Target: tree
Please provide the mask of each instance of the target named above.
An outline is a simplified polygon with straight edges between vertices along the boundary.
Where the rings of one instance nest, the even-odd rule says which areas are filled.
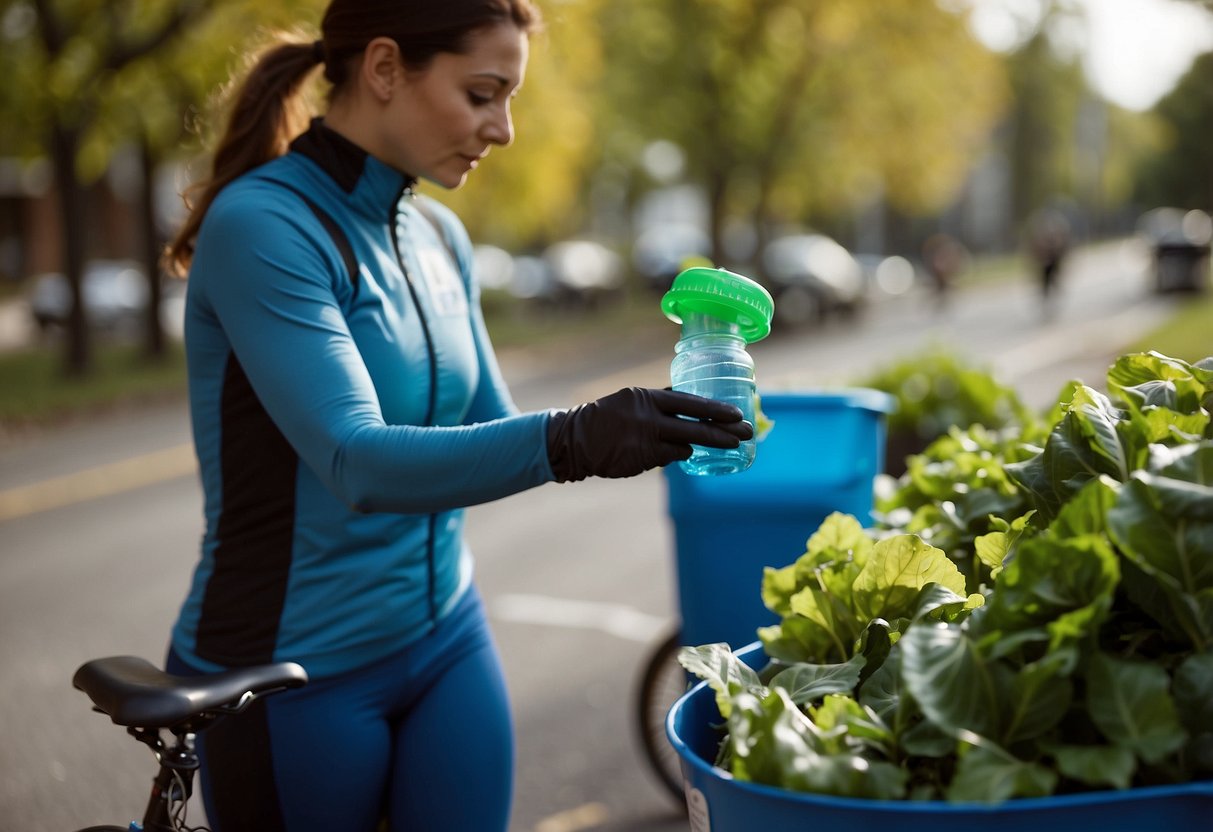
[[[1008,57],[1009,74],[1014,92],[1012,109],[1008,119],[1008,154],[1010,158],[1013,218],[1018,223],[1024,222],[1035,211],[1061,195],[1072,195],[1075,191],[1074,165],[1076,142],[1075,129],[1079,106],[1087,90],[1082,70],[1076,60],[1060,57],[1051,46],[1046,21],[1023,47]]]
[[[81,298],[85,253],[84,182],[80,168],[80,151],[102,105],[104,85],[111,75],[161,48],[211,5],[209,0],[183,0],[177,3],[114,2],[110,0],[65,0],[57,4],[49,0],[31,0],[37,21],[38,49],[28,49],[29,63],[15,79],[45,86],[37,121],[43,125],[54,174],[63,230],[64,272],[71,288],[72,310],[69,320],[65,369],[71,375],[85,375],[90,369],[91,357],[86,310]]]
[[[201,124],[222,123],[222,114],[209,112],[220,100],[214,93],[226,83],[233,70],[230,43],[256,50],[257,41],[283,29],[300,38],[316,37],[294,24],[299,18],[317,19],[322,4],[317,0],[278,0],[254,4],[238,0],[214,3],[209,11],[164,47],[116,72],[105,86],[98,117],[80,152],[86,170],[103,170],[119,147],[135,146],[142,172],[136,209],[142,230],[142,258],[149,283],[149,300],[144,328],[145,354],[154,359],[165,353],[166,340],[159,314],[162,294],[161,257],[165,242],[173,229],[163,227],[161,218],[169,212],[157,202],[154,186],[155,173],[166,162],[199,155],[204,143]]]
[[[687,153],[689,175],[707,193],[713,246],[719,261],[725,224],[729,218],[751,219],[760,235],[778,223],[847,216],[877,192],[907,210],[926,211],[943,207],[961,186],[973,156],[1001,112],[1006,93],[1000,64],[968,35],[961,17],[941,9],[934,0],[728,0],[691,4],[670,0],[623,0],[610,6],[603,23],[612,51],[610,65],[628,70],[610,75],[611,127],[621,136],[673,140]],[[616,152],[631,153],[638,141],[615,141]]]
[[[63,269],[71,287],[73,301],[66,342],[65,369],[69,375],[86,375],[91,367],[91,345],[86,310],[81,301],[81,281],[87,249],[85,187],[104,173],[118,147],[136,147],[144,164],[139,211],[144,226],[146,271],[152,287],[148,324],[148,351],[155,354],[163,347],[158,318],[159,272],[157,264],[160,240],[154,225],[150,170],[163,159],[182,150],[185,113],[198,107],[229,74],[232,44],[245,44],[262,23],[293,23],[304,9],[314,18],[323,4],[320,0],[152,0],[14,0],[3,13],[4,50],[0,51],[0,67],[8,80],[0,94],[0,115],[12,129],[0,149],[29,157],[44,154],[51,160],[63,234]]]
[[[1161,123],[1163,146],[1144,160],[1139,168],[1137,196],[1142,203],[1150,205],[1168,205],[1185,208],[1213,209],[1213,52],[1199,56],[1174,89],[1155,105],[1152,113]]]
[[[448,192],[421,186],[457,211],[475,238],[491,240],[513,248],[536,246],[581,231],[587,222],[589,187],[601,137],[596,123],[598,92],[605,71],[604,46],[596,25],[599,11],[616,0],[567,0],[544,3],[545,29],[531,38],[530,59],[524,84],[513,105],[516,139],[509,148],[495,148],[487,161],[458,192]]]

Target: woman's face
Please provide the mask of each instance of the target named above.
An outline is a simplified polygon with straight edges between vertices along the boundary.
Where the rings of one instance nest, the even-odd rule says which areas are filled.
[[[528,40],[526,34],[510,22],[473,32],[465,54],[439,53],[423,72],[405,72],[401,83],[384,113],[381,148],[387,157],[383,160],[410,174],[450,189],[458,188],[494,145],[508,145],[513,137],[510,103],[523,82],[528,55]]]

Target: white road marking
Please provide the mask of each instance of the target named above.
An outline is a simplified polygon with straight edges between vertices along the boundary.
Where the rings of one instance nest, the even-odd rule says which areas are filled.
[[[545,596],[521,594],[506,594],[497,597],[490,605],[492,615],[496,620],[561,627],[596,630],[630,641],[649,643],[667,628],[668,620],[619,604],[561,599]]]

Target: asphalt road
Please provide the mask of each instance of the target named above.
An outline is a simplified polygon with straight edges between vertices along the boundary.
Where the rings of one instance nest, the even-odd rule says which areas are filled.
[[[96,823],[124,823],[141,812],[154,766],[148,751],[90,709],[69,683],[74,669],[88,658],[122,652],[160,659],[170,623],[188,580],[201,528],[201,495],[193,473],[184,405],[168,403],[0,443],[0,832],[56,832]],[[576,832],[581,829],[662,832],[689,828],[683,814],[645,769],[633,738],[633,688],[647,651],[678,616],[672,588],[672,538],[661,475],[653,472],[630,480],[550,485],[469,511],[468,532],[511,689],[518,736],[517,788],[513,832]],[[1151,296],[1141,257],[1117,246],[1104,246],[1075,258],[1053,315],[1042,317],[1032,285],[1011,283],[957,294],[943,311],[917,296],[884,300],[857,320],[770,339],[752,347],[765,390],[845,385],[859,374],[931,344],[947,345],[992,368],[1032,404],[1044,407],[1071,376],[1099,386],[1108,363],[1123,347],[1164,319],[1178,299]],[[502,363],[521,407],[570,405],[629,384],[663,385],[676,332],[671,325],[668,341],[635,339],[575,356],[524,352],[504,354]]]

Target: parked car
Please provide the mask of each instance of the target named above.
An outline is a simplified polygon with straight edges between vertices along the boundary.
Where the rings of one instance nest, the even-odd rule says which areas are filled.
[[[858,310],[864,301],[866,281],[863,268],[857,259],[843,246],[828,236],[817,233],[786,235],[771,241],[762,252],[762,268],[775,300],[776,322],[794,326],[825,318],[836,313],[850,314]]]
[[[667,291],[675,278],[689,260],[707,258],[711,252],[711,245],[708,235],[698,227],[689,224],[667,223],[649,228],[640,233],[633,243],[632,258],[633,267],[646,286],[659,294]]]
[[[531,255],[515,256],[510,285],[510,292],[516,297],[524,301],[552,303],[558,299],[559,284],[550,267],[541,256]]]
[[[1150,210],[1140,217],[1137,228],[1139,233],[1150,247],[1153,255],[1154,290],[1160,293],[1174,291],[1205,291],[1210,285],[1210,254],[1213,237],[1213,219],[1203,211],[1163,207]]]
[[[149,300],[149,287],[143,268],[136,261],[115,259],[97,259],[86,263],[82,286],[83,300],[89,325],[99,331],[122,332],[140,332],[145,324],[145,313]],[[30,313],[40,331],[66,326],[71,314],[71,292],[66,276],[57,272],[38,274],[31,279],[26,298]],[[166,278],[162,281],[160,321],[169,337],[181,338],[183,326],[185,281]]]
[[[481,289],[488,292],[508,292],[514,277],[514,258],[510,253],[501,247],[488,244],[476,244],[473,249],[473,259],[474,267]]]
[[[110,330],[139,323],[148,302],[148,286],[143,270],[134,262],[122,260],[94,260],[86,264],[82,286],[82,295],[88,321],[93,327]],[[71,314],[72,302],[70,287],[66,276],[60,272],[40,274],[33,278],[28,295],[29,308],[39,329],[44,331],[54,326],[66,325]]]
[[[565,298],[574,302],[592,305],[622,293],[625,277],[623,263],[617,252],[593,240],[576,239],[554,243],[544,251],[543,258],[559,286]]]
[[[903,295],[913,290],[915,286],[924,282],[913,263],[906,257],[899,255],[867,254],[856,253],[855,257],[863,269],[865,280],[865,292],[870,296],[882,297]]]

